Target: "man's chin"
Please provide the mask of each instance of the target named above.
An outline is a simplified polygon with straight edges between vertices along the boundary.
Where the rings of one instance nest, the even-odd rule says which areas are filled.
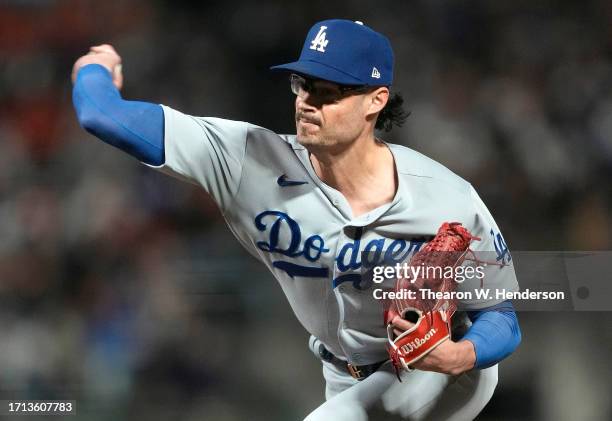
[[[304,146],[321,144],[319,139],[318,136],[310,135],[309,134],[297,133],[296,138],[298,142],[299,143]]]

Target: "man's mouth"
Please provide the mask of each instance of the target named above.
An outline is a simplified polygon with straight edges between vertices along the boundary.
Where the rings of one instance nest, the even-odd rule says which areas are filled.
[[[316,119],[306,117],[303,115],[298,113],[297,115],[296,113],[296,120],[298,123],[302,123],[316,125],[320,125],[320,122]]]

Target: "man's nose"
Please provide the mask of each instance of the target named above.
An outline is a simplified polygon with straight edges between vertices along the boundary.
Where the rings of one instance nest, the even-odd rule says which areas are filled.
[[[313,99],[315,99],[310,93],[304,92],[304,94],[296,97],[296,108],[300,111],[309,112],[315,112],[318,107],[317,102]]]

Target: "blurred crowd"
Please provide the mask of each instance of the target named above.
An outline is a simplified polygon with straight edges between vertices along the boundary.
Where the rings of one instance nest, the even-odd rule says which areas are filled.
[[[445,164],[474,185],[500,225],[512,250],[608,250],[612,245],[611,201],[612,151],[612,3],[604,1],[412,2],[347,0],[338,2],[218,1],[176,3],[160,1],[12,0],[0,2],[0,332],[0,399],[77,399],[84,419],[130,419],[135,416],[153,419],[299,419],[323,400],[323,384],[314,358],[307,363],[306,339],[270,276],[234,242],[214,204],[201,189],[163,176],[97,140],[78,127],[71,101],[71,64],[92,45],[111,42],[124,58],[124,97],[166,104],[189,114],[241,119],[284,133],[293,131],[293,101],[286,79],[268,72],[268,66],[296,59],[309,26],[322,18],[339,17],[361,20],[390,37],[396,55],[395,90],[401,92],[411,115],[403,127],[379,136],[388,141],[407,145]],[[295,365],[316,368],[311,377],[296,384]],[[526,402],[520,419],[534,419],[542,408]],[[497,420],[507,408],[498,404]],[[513,362],[525,373],[532,368]]]

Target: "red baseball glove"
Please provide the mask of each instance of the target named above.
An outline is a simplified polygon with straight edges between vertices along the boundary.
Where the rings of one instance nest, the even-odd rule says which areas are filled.
[[[396,369],[402,368],[411,371],[410,365],[424,357],[441,343],[450,337],[451,329],[451,318],[456,309],[456,302],[452,297],[457,285],[454,279],[455,268],[461,265],[470,251],[469,246],[472,241],[481,239],[474,236],[458,222],[446,223],[442,224],[436,235],[424,248],[413,255],[408,266],[409,276],[398,278],[395,290],[396,294],[401,293],[405,298],[395,298],[390,304],[386,317],[389,346],[388,351]],[[396,336],[391,321],[397,315],[413,323],[413,327]],[[426,297],[422,292],[429,292]]]

